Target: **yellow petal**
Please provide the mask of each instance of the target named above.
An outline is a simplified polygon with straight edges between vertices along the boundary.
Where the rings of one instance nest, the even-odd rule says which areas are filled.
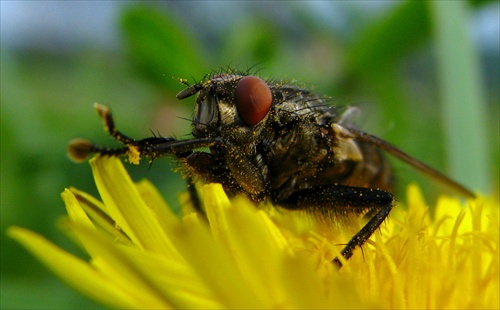
[[[142,309],[144,305],[141,300],[136,299],[126,291],[117,286],[115,279],[106,277],[101,274],[86,262],[72,255],[56,246],[41,236],[28,230],[17,227],[12,227],[7,230],[8,235],[16,240],[21,244],[35,256],[45,265],[70,286],[92,299],[100,303],[116,308],[129,308]]]
[[[69,223],[68,227],[84,241],[92,257],[92,263],[100,273],[113,279],[115,283],[137,299],[147,308],[183,307],[194,308],[209,306],[217,309],[221,305],[216,302],[207,286],[201,284],[201,280],[183,260],[178,261],[170,259],[157,253],[146,252],[134,247],[129,247],[116,244],[96,231],[74,223]]]
[[[92,228],[96,228],[92,222],[87,215],[76,198],[70,190],[65,189],[61,196],[64,202],[70,219],[73,221]]]
[[[71,219],[75,222],[82,222],[77,219],[76,214],[83,218],[86,217],[91,220],[93,226],[106,233],[112,238],[121,243],[126,244],[131,244],[131,240],[120,228],[111,217],[107,214],[105,206],[90,195],[73,188],[64,191],[62,196]],[[75,214],[75,216],[71,216],[71,212]],[[85,216],[81,213],[84,212]]]
[[[158,215],[154,213],[152,209],[148,207],[140,195],[138,190],[130,178],[119,159],[114,157],[101,157],[93,158],[90,162],[94,175],[96,184],[101,197],[110,215],[136,245],[149,251],[156,252],[160,252],[170,257],[178,257],[178,254],[172,246],[168,238],[159,221]]]
[[[209,230],[198,221],[195,214],[184,216],[183,223],[176,233],[176,245],[188,264],[192,267],[208,287],[212,290],[215,297],[227,308],[231,309],[244,307],[249,309],[258,308],[265,308],[265,306],[255,292],[247,286],[244,279],[239,272],[228,250],[214,240]]]
[[[137,183],[136,186],[140,194],[144,201],[158,218],[164,229],[168,231],[169,227],[170,227],[179,223],[179,219],[172,211],[154,185],[148,180],[144,179]]]

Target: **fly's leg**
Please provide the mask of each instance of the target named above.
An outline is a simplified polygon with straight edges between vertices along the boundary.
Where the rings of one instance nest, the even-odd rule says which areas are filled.
[[[154,159],[161,156],[172,155],[178,158],[184,158],[193,153],[193,149],[212,146],[223,143],[220,139],[214,138],[205,138],[186,140],[177,140],[173,138],[158,137],[154,137],[138,140],[129,137],[118,130],[115,126],[114,120],[110,110],[104,106],[96,104],[95,108],[101,118],[102,118],[106,132],[116,140],[124,145],[116,148],[107,148],[96,145],[90,141],[83,139],[75,139],[71,141],[68,150],[68,154],[71,159],[78,162],[84,161],[90,154],[98,154],[106,156],[117,156],[128,155],[130,163],[139,164],[141,157],[148,157]]]
[[[319,186],[308,189],[304,189],[296,192],[286,199],[278,203],[287,209],[296,210],[304,210],[314,214],[319,214],[327,217],[336,214],[345,214],[349,213],[360,214],[364,214],[367,212],[374,215],[371,219],[347,244],[341,252],[344,259],[348,260],[353,254],[353,250],[357,247],[361,247],[380,226],[390,213],[394,203],[394,199],[392,194],[383,190],[366,188],[335,185],[329,186]],[[343,266],[338,257],[331,261],[339,267]]]
[[[350,258],[354,249],[358,246],[361,247],[369,238],[380,226],[389,214],[393,206],[393,201],[387,204],[382,206],[381,208],[369,222],[352,238],[341,252],[342,255],[346,260]],[[337,257],[333,261],[339,268],[343,265]]]

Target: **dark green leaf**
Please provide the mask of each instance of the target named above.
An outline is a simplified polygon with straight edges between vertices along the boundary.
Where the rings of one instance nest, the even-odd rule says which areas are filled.
[[[151,8],[141,6],[131,8],[124,13],[122,19],[122,27],[124,32],[131,57],[137,67],[143,75],[158,86],[165,89],[178,89],[178,82],[171,78],[189,78],[191,75],[197,78],[201,78],[206,71],[203,67],[203,62],[199,48],[195,41],[194,36],[184,29],[181,23],[177,22],[173,17],[165,15]]]

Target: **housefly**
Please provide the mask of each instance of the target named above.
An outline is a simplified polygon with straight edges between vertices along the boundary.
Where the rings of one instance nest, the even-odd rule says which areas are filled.
[[[115,139],[121,143],[122,147],[110,149],[101,147],[82,139],[75,139],[70,143],[69,154],[73,160],[82,161],[91,153],[113,156],[127,155],[132,163],[138,163],[142,157],[153,159],[167,155],[177,158],[188,182],[221,183],[227,194],[231,196],[242,194],[257,202],[268,200],[284,209],[301,210],[322,218],[329,217],[334,219],[353,214],[361,216],[368,215],[371,219],[344,247],[340,254],[347,260],[351,257],[356,247],[361,247],[386,218],[393,207],[393,174],[383,152],[389,153],[435,179],[442,181],[467,196],[475,196],[472,192],[435,170],[408,155],[389,143],[356,128],[352,122],[356,108],[331,106],[327,99],[295,85],[279,81],[264,80],[251,74],[231,72],[213,75],[194,85],[181,80],[187,87],[176,96],[180,100],[196,95],[191,139],[181,140],[170,137],[152,137],[140,140],[132,139],[116,129],[111,112],[104,106],[96,105],[96,109],[104,122],[106,131]],[[333,262],[341,267],[340,260],[336,257]],[[196,207],[202,209],[198,202]]]

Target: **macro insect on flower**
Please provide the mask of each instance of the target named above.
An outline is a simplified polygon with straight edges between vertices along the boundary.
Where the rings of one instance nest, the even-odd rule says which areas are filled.
[[[130,163],[139,163],[141,158],[155,158],[168,155],[177,158],[180,162],[190,190],[194,206],[201,211],[202,207],[192,185],[197,182],[210,183],[220,183],[229,196],[243,194],[255,202],[269,200],[275,205],[288,210],[301,210],[319,218],[334,221],[340,220],[349,215],[366,216],[370,218],[363,228],[349,240],[341,252],[345,261],[351,257],[355,248],[362,246],[389,214],[394,204],[393,190],[393,176],[390,165],[384,157],[383,152],[389,153],[431,177],[445,183],[465,196],[474,197],[473,193],[459,184],[379,138],[359,130],[351,122],[356,113],[356,108],[329,105],[328,100],[300,87],[279,81],[265,81],[258,77],[243,72],[214,74],[193,86],[181,81],[188,86],[177,95],[177,99],[184,99],[197,94],[194,116],[192,123],[192,139],[180,140],[169,137],[152,137],[140,140],[133,139],[123,134],[116,128],[110,110],[98,104],[96,109],[103,121],[107,132],[124,146],[117,148],[103,148],[83,139],[75,139],[70,143],[69,154],[73,160],[82,161],[91,153],[112,156],[128,155]],[[341,267],[339,257],[332,261]]]

